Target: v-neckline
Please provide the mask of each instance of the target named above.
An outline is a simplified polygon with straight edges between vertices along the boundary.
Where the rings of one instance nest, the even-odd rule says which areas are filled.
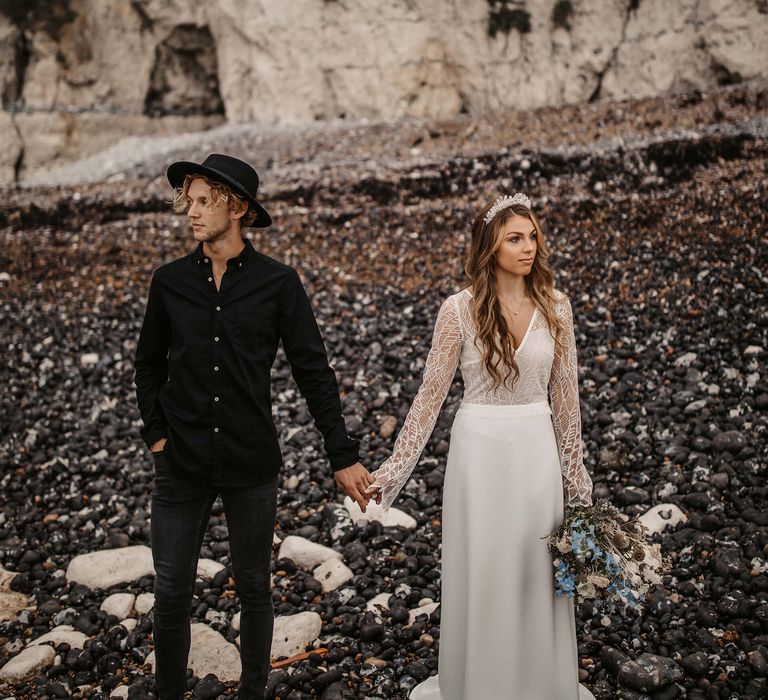
[[[533,312],[525,333],[518,347],[514,349],[515,353],[519,352],[525,343],[530,332],[536,315],[538,310],[538,307],[534,305],[534,310]]]

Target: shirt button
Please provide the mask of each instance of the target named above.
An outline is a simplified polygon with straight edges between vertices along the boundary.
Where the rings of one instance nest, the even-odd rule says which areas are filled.
[[[218,433],[219,432],[219,428],[218,427],[214,427],[214,432]]]
[[[208,258],[204,258],[204,262],[207,263],[209,262],[209,259]]]
[[[215,399],[214,400],[217,402],[221,399],[217,396],[213,398]]]
[[[219,307],[218,305],[216,308],[216,311],[220,311],[221,309],[220,305]]]
[[[219,342],[219,337],[217,336],[215,336],[214,339],[215,342]]]
[[[212,281],[212,277],[208,277],[208,281],[210,282]]]
[[[213,370],[217,372],[219,371],[219,367],[218,366],[214,366]]]

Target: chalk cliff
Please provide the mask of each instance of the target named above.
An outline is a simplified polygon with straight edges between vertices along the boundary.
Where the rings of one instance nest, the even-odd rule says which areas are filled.
[[[737,82],[768,75],[768,0],[389,0],[58,0],[54,2],[0,0],[0,89],[4,106],[0,116],[0,182],[11,182],[55,164],[97,152],[124,136],[199,130],[224,122],[292,123],[336,119],[388,119],[406,116],[443,117],[628,96],[653,95]]]

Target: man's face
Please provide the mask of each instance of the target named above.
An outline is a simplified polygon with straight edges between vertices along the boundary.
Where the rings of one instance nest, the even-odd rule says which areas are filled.
[[[211,188],[204,180],[200,178],[193,180],[188,190],[187,195],[188,210],[187,214],[193,229],[195,240],[199,242],[213,242],[225,236],[230,230],[232,222],[231,212],[228,202],[220,201],[213,206],[210,198]]]

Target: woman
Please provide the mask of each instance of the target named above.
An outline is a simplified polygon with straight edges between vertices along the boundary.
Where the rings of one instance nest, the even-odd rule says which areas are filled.
[[[471,249],[466,269],[470,286],[445,300],[439,311],[422,384],[395,443],[393,454],[372,475],[376,479],[367,491],[388,509],[411,473],[431,432],[457,369],[460,365],[466,392],[453,424],[443,494],[441,631],[438,674],[416,686],[410,700],[595,700],[590,692],[578,684],[577,649],[573,600],[554,596],[553,568],[545,537],[563,521],[565,507],[591,503],[592,482],[582,462],[576,350],[571,307],[567,297],[554,289],[546,244],[527,197],[519,193],[488,205],[473,223]]]

